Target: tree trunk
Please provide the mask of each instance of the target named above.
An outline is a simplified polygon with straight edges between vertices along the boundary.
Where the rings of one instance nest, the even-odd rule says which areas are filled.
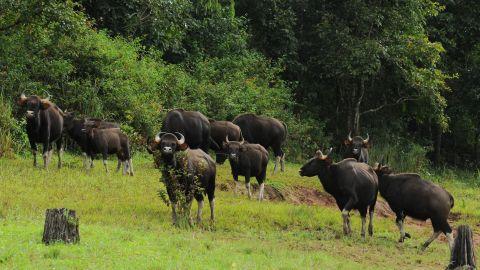
[[[356,135],[360,134],[360,118],[361,114],[360,111],[361,103],[362,103],[365,90],[365,83],[364,79],[360,79],[360,80],[356,97],[356,100],[354,104],[354,108],[353,117],[354,117],[353,122],[353,133]]]
[[[78,226],[78,219],[74,210],[65,209],[63,208],[58,209],[46,209],[46,215],[42,242],[48,245],[48,244],[57,242],[72,243],[77,243],[80,239]]]

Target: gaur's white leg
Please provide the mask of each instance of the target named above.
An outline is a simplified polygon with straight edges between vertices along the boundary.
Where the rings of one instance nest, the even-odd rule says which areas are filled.
[[[133,167],[132,159],[129,159],[128,162],[130,174],[132,176],[134,176],[134,172]]]
[[[92,157],[90,157],[90,168],[94,168],[94,162]]]
[[[399,229],[400,233],[400,237],[399,242],[404,242],[405,238],[405,235],[404,224],[403,220],[398,220],[396,223],[396,224]]]
[[[265,184],[263,183],[261,184],[260,184],[259,199],[258,197],[259,201],[262,201],[264,196],[264,186]]]
[[[87,154],[88,153],[82,152],[82,154],[84,157],[84,163],[83,161],[84,165],[84,167],[88,172],[89,167],[88,169],[89,158]]]
[[[177,223],[177,203],[175,203],[171,202],[172,208],[172,220],[174,225],[178,224]]]
[[[214,221],[215,219],[214,211],[215,205],[215,199],[213,199],[209,201],[210,209],[210,217],[211,221]]]
[[[425,250],[431,243],[432,242],[442,233],[439,230],[438,232],[434,232],[430,238],[422,245],[422,250]]]
[[[281,157],[279,156],[277,156],[275,160],[275,162],[273,174],[275,174],[277,171],[278,164],[281,162]]]
[[[250,183],[249,182],[244,185],[246,185],[247,193],[250,200],[252,196],[250,187]]]
[[[204,203],[203,199],[202,201],[198,201],[197,219],[197,224],[201,224],[202,218],[202,212],[204,204]]]
[[[348,235],[349,234],[350,234],[349,216],[349,211],[345,210],[342,210],[343,227],[344,234]]]
[[[63,148],[60,148],[58,151],[58,168],[60,169],[62,166],[62,160],[63,152]]]
[[[365,239],[365,235],[366,235],[365,231],[366,221],[366,217],[361,217],[361,221],[362,225],[361,230],[361,235],[363,239]]]
[[[127,171],[129,170],[128,161],[124,161],[126,162],[123,162],[123,168],[122,175],[125,175],[130,172]]]
[[[107,160],[105,159],[103,159],[103,164],[105,168],[106,172],[107,174],[108,172]]]
[[[284,153],[281,158],[280,162],[281,166],[281,172],[284,172],[285,170],[285,153]]]
[[[373,221],[374,213],[375,212],[371,211],[369,213],[369,222],[368,231],[370,236],[374,235],[373,234]]]
[[[448,246],[449,244],[450,251],[452,251],[454,244],[454,240],[453,233],[446,233],[446,237],[448,241]]]
[[[43,154],[44,167],[45,169],[48,167],[49,161],[49,157],[48,159],[49,153],[48,151]]]
[[[117,164],[116,173],[118,173],[120,169],[120,168],[123,164],[125,162],[123,162],[119,159],[118,158]],[[124,176],[125,172],[125,170],[123,174]]]

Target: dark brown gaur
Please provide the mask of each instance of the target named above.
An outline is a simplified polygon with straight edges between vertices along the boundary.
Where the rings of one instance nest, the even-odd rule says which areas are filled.
[[[55,142],[58,154],[58,168],[61,168],[62,164],[63,143],[62,139],[63,125],[63,112],[57,106],[47,99],[42,99],[35,95],[27,97],[22,93],[17,103],[22,107],[27,108],[26,117],[26,129],[34,159],[34,166],[37,167],[37,143],[43,144],[43,153],[44,167],[47,168],[53,152],[52,145]]]
[[[255,177],[260,187],[259,196],[258,198],[260,201],[264,199],[264,188],[266,177],[266,172],[268,164],[268,152],[261,144],[250,144],[242,137],[241,141],[230,141],[227,135],[223,146],[229,156],[229,161],[235,184],[235,193],[237,192],[238,186],[238,176],[240,175],[245,176],[245,183],[249,198],[252,197],[250,186],[250,177]]]
[[[347,150],[344,156],[344,158],[355,158],[358,162],[368,163],[369,160],[368,149],[370,146],[369,142],[370,140],[369,135],[367,132],[367,137],[368,138],[364,139],[360,136],[351,137],[351,131],[348,135],[347,140],[343,143],[347,146]]]
[[[178,132],[174,133],[162,132],[158,132],[154,138],[152,144],[147,147],[147,150],[157,158],[157,152],[160,152],[159,159],[160,164],[156,165],[161,169],[163,177],[165,181],[168,196],[172,206],[172,220],[175,225],[177,222],[177,215],[178,201],[177,194],[184,194],[188,207],[191,207],[191,203],[194,197],[198,201],[197,223],[201,223],[201,218],[203,206],[204,192],[208,196],[210,207],[211,220],[214,221],[214,200],[216,169],[215,163],[211,157],[201,149],[189,149],[184,135]],[[197,179],[200,183],[200,187],[193,185]],[[178,182],[179,186],[174,184]]]
[[[368,230],[370,235],[373,235],[373,217],[378,191],[378,180],[373,168],[367,164],[358,162],[352,158],[345,159],[335,164],[330,156],[332,147],[325,156],[319,149],[313,158],[303,165],[299,172],[301,176],[305,176],[309,177],[318,176],[325,190],[334,197],[338,207],[342,212],[344,234],[351,234],[349,212],[354,209],[359,210],[362,221],[362,229],[361,236],[365,237],[366,214],[368,209],[370,220]]]

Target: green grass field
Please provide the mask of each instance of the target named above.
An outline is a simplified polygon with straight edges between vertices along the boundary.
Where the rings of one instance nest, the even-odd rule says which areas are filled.
[[[179,230],[171,225],[170,208],[165,205],[157,194],[162,185],[159,181],[160,172],[154,168],[150,157],[135,157],[134,164],[136,174],[133,178],[112,172],[106,176],[100,161],[96,161],[96,166],[90,174],[84,173],[81,157],[67,155],[64,168],[57,170],[55,157],[49,171],[33,168],[31,158],[0,159],[0,268],[9,269],[242,269],[443,269],[448,261],[449,252],[443,236],[423,252],[418,248],[431,234],[431,225],[408,221],[406,229],[413,236],[403,244],[397,243],[398,233],[393,217],[383,218],[376,215],[374,236],[362,240],[360,236],[360,219],[357,212],[352,217],[353,236],[347,237],[342,235],[340,212],[333,206],[326,206],[303,204],[290,195],[284,201],[278,200],[260,202],[248,199],[244,194],[234,195],[230,187],[232,182],[228,163],[218,167],[216,198],[216,223],[212,226],[208,225],[208,203],[204,212],[205,226]],[[429,176],[451,192],[456,200],[454,210],[456,221],[451,225],[470,224],[477,234],[480,222],[480,193],[472,179],[456,179],[454,173],[449,176]],[[80,221],[81,242],[76,245],[58,245],[45,246],[41,243],[45,208],[65,207],[77,210]],[[323,190],[317,178],[300,178],[297,173],[300,165],[288,164],[286,172],[272,176],[270,163],[267,184],[283,194],[295,194],[292,190]],[[116,162],[112,161],[109,165],[113,171]]]

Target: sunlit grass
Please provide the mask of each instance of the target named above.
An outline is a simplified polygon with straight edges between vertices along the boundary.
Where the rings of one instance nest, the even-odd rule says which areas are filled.
[[[299,205],[281,201],[260,202],[248,199],[244,194],[234,195],[232,191],[216,190],[216,222],[213,226],[208,223],[208,211],[204,211],[204,226],[187,230],[174,228],[171,224],[170,210],[156,194],[161,187],[159,180],[160,174],[153,166],[149,157],[135,157],[134,162],[136,176],[129,177],[114,173],[115,160],[110,162],[111,174],[105,174],[101,162],[96,161],[96,167],[88,174],[83,171],[81,157],[66,155],[65,166],[61,171],[52,166],[49,171],[33,168],[30,158],[0,159],[0,268],[55,268],[59,269],[84,268],[156,269],[160,268],[205,269],[300,269],[308,268],[323,269],[439,269],[446,265],[448,258],[448,248],[444,242],[434,242],[426,252],[420,252],[418,247],[431,233],[431,227],[407,223],[407,230],[414,236],[402,245],[396,242],[398,235],[393,218],[375,218],[375,233],[373,238],[360,239],[360,219],[356,212],[352,218],[353,236],[347,237],[342,236],[340,212],[334,207]],[[45,246],[41,244],[41,237],[45,208],[65,207],[77,210],[80,221],[81,244]],[[454,210],[463,214],[458,223],[478,224],[480,219],[479,209],[480,193],[465,182],[431,176],[434,180],[447,188],[456,198]],[[294,186],[322,189],[317,178],[302,178],[298,176],[299,164],[288,164],[286,172],[272,176],[270,165],[266,183],[285,193]],[[218,166],[217,184],[232,182],[229,165]]]

